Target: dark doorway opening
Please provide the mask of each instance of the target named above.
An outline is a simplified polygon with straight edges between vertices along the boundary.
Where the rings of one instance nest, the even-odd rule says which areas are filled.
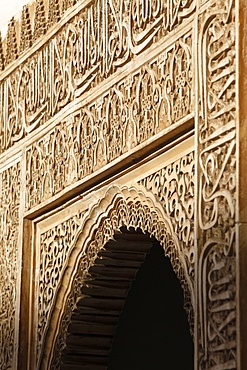
[[[141,230],[123,228],[115,234],[98,253],[94,265],[90,267],[88,277],[81,288],[81,292],[84,296],[78,301],[77,306],[73,312],[69,326],[65,347],[62,353],[61,370],[189,370],[193,370],[193,343],[186,314],[183,308],[183,293],[180,283],[173,270],[169,258],[165,257],[163,249],[157,241],[148,234],[144,234]]]
[[[108,365],[108,370],[192,370],[194,367],[194,347],[192,338],[190,334],[188,320],[183,305],[183,292],[179,282],[172,268],[169,258],[165,257],[163,249],[156,241],[137,273],[136,278],[132,285],[127,297],[125,303],[117,328]]]

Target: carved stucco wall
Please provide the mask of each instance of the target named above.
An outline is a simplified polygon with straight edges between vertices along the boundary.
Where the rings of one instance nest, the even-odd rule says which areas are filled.
[[[236,349],[236,230],[236,101],[236,71],[235,20],[234,1],[222,3],[222,14],[219,14],[219,10],[215,4],[206,7],[199,17],[199,64],[203,71],[200,75],[200,86],[198,121],[199,168],[198,179],[199,188],[198,203],[198,254],[199,283],[200,349],[204,354],[200,359],[199,366],[205,368],[214,363],[220,368],[237,368]]]
[[[20,241],[18,237],[18,232],[20,219],[19,215],[20,199],[20,163],[17,162],[10,167],[1,172],[0,177],[0,223],[1,227],[0,244],[0,333],[0,342],[1,346],[0,355],[0,368],[6,369],[11,367],[13,363],[13,357],[16,335],[16,313],[18,313],[17,298],[18,286],[17,288],[18,259],[19,255],[18,251]]]
[[[185,305],[192,333],[193,333],[194,323],[193,310],[194,312],[194,298],[193,279],[190,279],[189,272],[193,269],[184,252],[184,247],[174,231],[173,227],[162,206],[153,195],[144,188],[140,186],[127,188],[127,187],[120,188],[116,187],[110,187],[104,197],[90,210],[86,216],[86,220],[81,224],[81,230],[88,230],[88,235],[85,231],[77,243],[78,252],[77,261],[77,267],[71,274],[72,287],[70,295],[66,297],[65,312],[62,318],[60,330],[55,345],[55,349],[52,361],[51,368],[56,369],[60,368],[60,359],[62,350],[65,346],[66,335],[71,314],[79,299],[84,296],[81,292],[84,282],[88,276],[90,267],[93,266],[99,252],[109,240],[113,238],[114,231],[119,231],[122,226],[138,228],[144,232],[148,232],[160,242],[164,249],[165,254],[170,258],[173,268],[179,278],[184,291]],[[50,367],[50,357],[43,356],[42,368]],[[50,349],[46,344],[45,352],[47,356]],[[179,210],[179,203],[177,206],[175,211]],[[78,244],[82,245],[78,249]],[[66,285],[65,280],[62,285]]]
[[[82,284],[91,256],[107,242],[102,240],[95,246],[100,231],[93,236],[88,244],[79,243],[83,235],[90,238],[88,224],[93,209],[98,202],[93,193],[88,201],[73,214],[67,200],[90,194],[89,189],[101,182],[107,195],[106,179],[116,195],[122,192],[113,186],[115,181],[120,181],[120,171],[163,147],[164,162],[169,158],[168,144],[183,138],[183,134],[192,135],[194,142],[193,149],[154,171],[150,171],[151,159],[145,163],[147,176],[135,175],[132,185],[136,192],[143,188],[141,211],[131,224],[125,213],[118,216],[117,229],[120,224],[139,226],[149,231],[145,217],[149,214],[154,225],[156,217],[151,207],[143,207],[149,196],[160,209],[173,235],[174,250],[179,249],[178,262],[183,265],[182,285],[189,284],[190,289],[185,289],[185,298],[193,303],[189,316],[193,318],[196,369],[240,369],[238,362],[236,257],[238,253],[238,237],[236,222],[238,216],[237,169],[237,71],[238,51],[237,47],[238,1],[230,0],[208,1],[104,1],[49,1],[37,0],[35,5],[24,7],[21,20],[10,22],[6,38],[0,41],[0,196],[0,288],[0,369],[16,369],[21,362],[27,368],[51,366],[58,368],[57,360],[64,344],[61,328],[66,331],[67,322],[80,294],[76,281]],[[79,275],[69,256],[80,251],[87,247],[86,264]],[[103,219],[115,222],[107,212],[103,201],[94,222],[105,232],[107,228]],[[22,255],[30,250],[30,265],[24,266],[24,270],[29,269],[30,282],[34,276],[36,284],[26,283],[21,272]],[[58,218],[52,227],[46,226],[44,233],[39,231],[40,220],[47,219],[52,208]],[[71,281],[67,283],[69,298],[59,296],[66,269],[71,268]],[[24,322],[19,310],[28,312],[29,335],[21,335]],[[32,352],[18,353],[19,341],[32,343]],[[25,236],[23,225],[24,219],[32,225],[30,234]],[[61,203],[71,216],[59,216]],[[57,354],[54,358],[46,349],[50,346]],[[127,214],[131,214],[131,204],[126,202]],[[119,210],[112,200],[113,213]],[[33,298],[23,300],[24,293]],[[109,238],[115,230],[111,225]],[[116,180],[109,182],[114,173]]]

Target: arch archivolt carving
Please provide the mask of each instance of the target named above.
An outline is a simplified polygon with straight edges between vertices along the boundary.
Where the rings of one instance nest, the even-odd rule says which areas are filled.
[[[69,321],[78,301],[83,297],[82,289],[83,283],[88,276],[90,267],[94,265],[96,259],[99,251],[103,248],[108,241],[114,238],[114,233],[120,230],[123,225],[128,228],[141,229],[143,233],[148,233],[156,239],[160,243],[164,250],[165,255],[170,258],[173,268],[179,279],[184,291],[184,305],[193,332],[194,294],[193,283],[190,278],[188,272],[188,267],[183,252],[183,247],[175,232],[170,218],[166,213],[163,207],[155,195],[148,191],[141,185],[121,188],[115,185],[110,187],[106,192],[104,197],[85,214],[73,249],[70,255],[67,267],[64,273],[53,311],[43,350],[42,361],[40,367],[42,369],[48,368],[55,369],[59,368],[61,354],[65,344]]]

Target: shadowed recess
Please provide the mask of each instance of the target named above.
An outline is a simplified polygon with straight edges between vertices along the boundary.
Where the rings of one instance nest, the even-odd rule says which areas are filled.
[[[158,244],[154,238],[133,229],[129,230],[122,228],[120,233],[114,234],[114,240],[109,241],[99,253],[94,265],[89,270],[90,276],[83,286],[82,291],[85,297],[81,299],[72,315],[66,346],[62,356],[61,370],[157,370],[161,369],[174,370],[193,370],[193,343],[189,331],[189,326],[183,306],[183,292],[179,282],[171,266],[169,259],[165,257],[162,247]]]
[[[146,258],[144,263],[139,270],[128,294],[123,311],[120,317],[119,323],[114,340],[108,368],[110,370],[193,370],[193,342],[189,330],[189,326],[183,304],[183,292],[179,282],[172,268],[169,258],[165,257],[162,247],[157,243],[155,243]]]

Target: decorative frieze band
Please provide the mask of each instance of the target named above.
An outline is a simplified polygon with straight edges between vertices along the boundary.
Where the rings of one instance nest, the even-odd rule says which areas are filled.
[[[30,209],[61,191],[66,187],[82,179],[111,162],[146,140],[192,113],[192,64],[191,55],[192,39],[190,31],[157,57],[115,85],[97,100],[63,119],[61,123],[41,139],[28,148],[26,155],[26,209]]]
[[[184,2],[156,1],[147,0],[143,1],[130,1],[97,0],[84,8],[75,16],[66,23],[49,41],[5,78],[0,85],[0,152],[6,150],[54,115],[81,94],[93,87],[116,71],[152,44],[167,34],[191,15],[195,9],[196,0],[188,0]],[[30,35],[26,32],[28,38],[22,45],[28,44]],[[14,31],[14,23],[11,29],[12,34]],[[9,40],[15,36],[8,35]],[[9,52],[9,58],[13,55]]]

